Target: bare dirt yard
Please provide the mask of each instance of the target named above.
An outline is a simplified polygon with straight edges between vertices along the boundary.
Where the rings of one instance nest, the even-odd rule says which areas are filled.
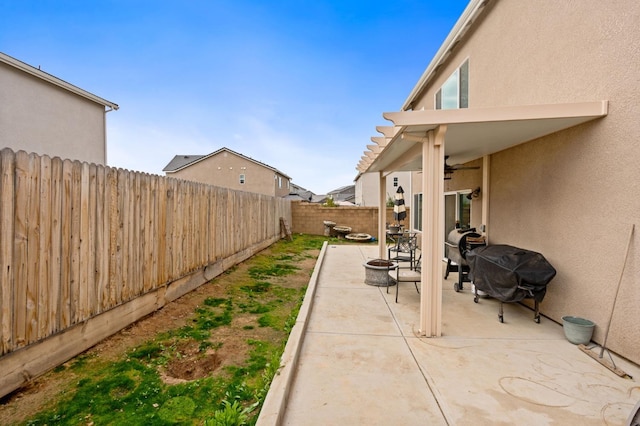
[[[235,280],[242,280],[246,276],[248,267],[244,262],[206,284],[103,341],[79,356],[83,358],[86,365],[96,362],[108,362],[121,359],[134,348],[152,339],[159,334],[182,327],[192,320],[195,311],[209,298],[221,298],[226,297]],[[161,373],[163,381],[168,384],[192,380],[214,374],[226,365],[233,365],[245,359],[248,349],[247,339],[267,340],[277,338],[275,330],[271,327],[256,327],[247,325],[256,322],[256,315],[248,313],[236,313],[231,324],[213,329],[211,340],[217,342],[215,348],[207,350],[207,356],[197,356],[198,348],[192,343],[183,343],[178,349],[180,355],[173,358]],[[35,379],[27,386],[0,399],[0,425],[19,424],[38,412],[53,407],[60,397],[72,392],[82,373],[82,368],[71,367],[78,360],[72,359],[64,366]],[[281,278],[280,285],[304,291],[314,267],[319,250],[308,251],[311,255],[296,263],[296,272]]]

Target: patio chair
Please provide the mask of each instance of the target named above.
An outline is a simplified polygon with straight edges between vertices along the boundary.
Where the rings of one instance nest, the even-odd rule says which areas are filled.
[[[407,234],[398,235],[394,245],[388,246],[388,254],[387,258],[391,261],[396,262],[409,262],[410,266],[410,269],[414,269],[415,258],[415,254],[417,247],[417,235],[414,233],[405,233]]]
[[[421,254],[414,265],[407,267],[402,267],[400,262],[395,264],[395,269],[388,272],[389,278],[395,281],[396,290],[395,301],[397,304],[398,298],[399,286],[401,282],[413,282],[415,286],[417,292],[420,293],[417,283],[421,281]],[[387,286],[387,294],[388,290],[389,286]]]

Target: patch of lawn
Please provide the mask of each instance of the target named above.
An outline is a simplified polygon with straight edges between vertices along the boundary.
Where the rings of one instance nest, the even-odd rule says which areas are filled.
[[[316,257],[325,238],[295,235],[293,241],[283,240],[214,279],[208,284],[213,294],[204,298],[182,325],[172,328],[170,324],[151,339],[127,350],[117,361],[106,362],[96,356],[80,356],[70,363],[71,368],[58,370],[62,374],[71,369],[77,376],[74,390],[64,393],[51,409],[37,414],[23,424],[32,425],[124,424],[129,425],[183,425],[254,424],[271,382],[279,367],[279,360],[298,313],[314,263],[310,259]],[[179,368],[185,373],[193,373],[197,369],[209,368],[202,375],[187,379],[172,377],[173,381],[166,378]]]
[[[263,258],[262,260],[263,264],[251,267],[249,270],[249,276],[257,280],[261,280],[265,279],[269,277],[276,277],[285,276],[291,274],[298,269],[295,265],[284,263],[269,263],[268,260]]]
[[[249,285],[241,286],[240,289],[245,292],[249,294],[258,293],[263,293],[268,291],[271,287],[271,283],[270,283],[266,281],[259,281]]]

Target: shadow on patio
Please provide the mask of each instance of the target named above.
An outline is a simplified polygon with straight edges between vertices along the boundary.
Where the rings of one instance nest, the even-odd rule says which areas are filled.
[[[533,311],[519,304],[504,304],[504,324],[498,321],[498,301],[482,297],[476,305],[469,284],[458,294],[452,289],[457,276],[454,272],[443,283],[443,336],[439,338],[418,337],[419,297],[412,283],[401,283],[398,303],[394,303],[395,289],[365,285],[363,263],[377,256],[377,246],[329,245],[324,249],[311,282],[298,322],[292,333],[284,355],[282,373],[275,378],[257,424],[315,425],[364,424],[368,425],[479,424],[545,424],[624,425],[640,398],[640,367],[618,358],[616,364],[634,378],[620,378],[567,341],[560,325],[543,316],[539,325],[533,321]]]

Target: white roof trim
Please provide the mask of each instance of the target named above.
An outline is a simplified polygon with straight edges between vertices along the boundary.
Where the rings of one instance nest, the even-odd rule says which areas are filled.
[[[120,109],[118,105],[95,95],[69,83],[54,76],[5,54],[0,51],[0,62],[4,63],[56,86],[60,87],[68,91],[107,107],[117,110]]]

